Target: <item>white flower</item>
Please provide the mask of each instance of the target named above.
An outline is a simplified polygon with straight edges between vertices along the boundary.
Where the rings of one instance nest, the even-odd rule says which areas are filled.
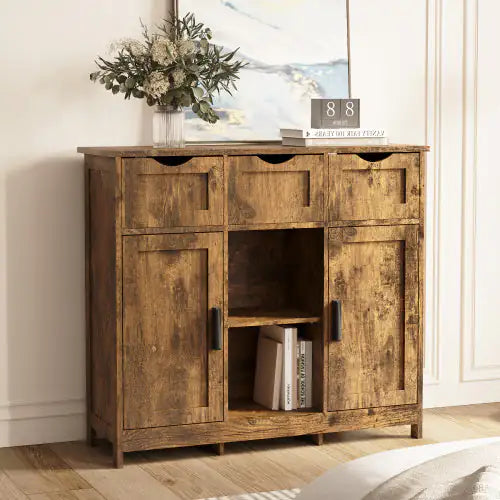
[[[170,88],[168,76],[163,73],[159,71],[153,71],[149,76],[149,78],[145,81],[143,87],[145,93],[155,98],[160,98],[163,94],[167,93]]]
[[[189,55],[190,55],[196,52],[196,44],[191,40],[182,40],[182,39],[177,42],[177,50],[180,56],[183,57]]]
[[[177,56],[177,50],[173,42],[166,38],[165,37],[157,36],[154,40],[152,45],[151,52],[152,59],[157,63],[167,65],[173,62]]]
[[[138,41],[132,38],[122,38],[110,44],[109,48],[109,52],[112,53],[117,52],[121,50],[129,50],[133,56],[138,57],[145,55],[147,51],[145,46]]]
[[[182,69],[178,68],[171,73],[172,80],[173,82],[172,87],[175,88],[181,87],[185,80],[185,73]]]

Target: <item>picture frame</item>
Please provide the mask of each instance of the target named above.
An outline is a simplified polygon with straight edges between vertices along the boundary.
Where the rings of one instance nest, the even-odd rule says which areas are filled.
[[[332,31],[340,34],[336,43],[330,43],[327,30],[318,30],[309,23],[303,24],[310,27],[303,38],[305,42],[300,45],[310,64],[304,63],[290,64],[290,60],[279,63],[280,50],[275,54],[273,64],[266,64],[254,57],[256,45],[260,39],[266,39],[267,26],[276,26],[276,12],[271,12],[268,23],[263,19],[270,4],[262,2],[264,12],[255,14],[259,4],[242,1],[229,3],[215,0],[172,0],[174,12],[179,18],[191,11],[195,14],[197,20],[214,29],[214,41],[228,50],[240,47],[241,58],[251,61],[247,69],[242,70],[241,79],[233,97],[223,96],[214,104],[221,118],[215,125],[202,123],[189,109],[186,115],[186,135],[190,142],[260,142],[279,141],[279,128],[307,128],[310,124],[311,98],[351,98],[350,10],[348,0],[338,0],[326,4],[326,14],[335,18],[336,25],[345,28]],[[296,9],[307,9],[308,19],[319,19],[318,24],[320,28],[325,26],[323,6],[320,1],[312,2],[298,0],[293,4]],[[218,30],[219,26],[241,25],[243,33],[262,26],[263,36],[256,32],[256,41],[251,48],[245,45],[249,37],[240,43],[234,30]],[[283,46],[290,38],[287,33],[271,33],[275,46],[280,44],[278,36],[283,36]],[[228,21],[216,26],[220,17],[216,17],[215,11],[224,13],[230,10]],[[239,17],[233,16],[239,5],[248,8]],[[333,46],[331,60],[326,59],[324,48]],[[314,61],[314,50],[323,49],[318,51],[318,59]],[[283,25],[286,29],[287,18],[285,9]],[[249,18],[252,22],[258,16],[258,23],[245,23]],[[316,8],[319,13],[311,15],[311,8]],[[248,58],[244,53],[254,51]],[[247,14],[249,8],[254,17]]]

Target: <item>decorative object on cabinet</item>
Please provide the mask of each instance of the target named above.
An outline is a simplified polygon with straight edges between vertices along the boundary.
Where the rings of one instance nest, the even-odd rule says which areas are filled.
[[[230,94],[236,87],[235,83],[238,78],[238,73],[245,63],[234,59],[237,49],[226,53],[218,46],[210,42],[212,35],[211,30],[195,20],[194,15],[190,13],[179,19],[174,15],[157,28],[156,32],[150,33],[147,27],[143,26],[143,40],[125,39],[112,44],[115,59],[108,61],[99,56],[96,62],[99,70],[90,74],[90,80],[103,84],[114,94],[123,93],[125,99],[135,98],[145,98],[150,106],[157,106],[153,119],[153,144],[157,147],[184,147],[184,115],[183,108],[189,107],[195,115],[210,124],[215,124],[220,117],[213,108],[214,96],[222,91]]]
[[[236,141],[279,140],[279,127],[292,128],[304,127],[310,123],[310,97],[349,97],[348,0],[273,0],[233,0],[229,2],[217,0],[176,0],[179,13],[196,12],[199,19],[211,26],[215,37],[228,51],[239,47],[241,57],[250,64],[241,71],[238,92],[233,98],[223,94],[215,101],[222,118],[215,128],[198,122],[192,114],[187,114],[186,125],[190,139],[200,141]]]
[[[409,145],[296,148],[263,143],[261,145],[189,146],[182,150],[139,147],[109,148],[78,148],[85,156],[86,202],[86,240],[88,439],[106,438],[113,443],[115,466],[123,465],[123,452],[215,443],[221,453],[225,442],[311,434],[319,444],[323,433],[409,423],[412,437],[422,437],[422,360],[424,263],[424,180],[426,147]],[[309,408],[286,411],[268,409],[253,402],[259,328],[265,325],[297,325],[301,339],[312,341],[312,391]]]

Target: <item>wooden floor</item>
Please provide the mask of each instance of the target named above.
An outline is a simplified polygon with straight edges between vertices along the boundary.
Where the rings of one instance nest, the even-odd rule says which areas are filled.
[[[317,447],[311,444],[310,438],[296,438],[226,444],[226,455],[219,457],[214,455],[210,447],[205,447],[126,454],[124,469],[119,470],[112,469],[110,451],[105,445],[92,449],[79,442],[0,449],[0,499],[11,500],[24,499],[41,500],[148,499],[194,499],[250,492],[301,487],[337,464],[379,451],[430,443],[500,435],[500,403],[426,410],[424,420],[424,440],[409,439],[409,426],[326,435],[324,446]]]

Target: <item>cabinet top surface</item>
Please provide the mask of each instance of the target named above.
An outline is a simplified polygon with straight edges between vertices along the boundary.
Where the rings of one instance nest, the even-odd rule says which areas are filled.
[[[361,146],[357,145],[349,146],[321,147],[295,147],[283,146],[278,142],[264,142],[260,143],[223,143],[187,144],[185,148],[155,148],[151,146],[95,147],[78,147],[77,152],[96,156],[119,157],[140,157],[163,156],[197,156],[220,155],[248,155],[271,154],[312,154],[337,153],[397,152],[410,152],[429,151],[429,146],[418,145],[392,144],[381,146]]]

